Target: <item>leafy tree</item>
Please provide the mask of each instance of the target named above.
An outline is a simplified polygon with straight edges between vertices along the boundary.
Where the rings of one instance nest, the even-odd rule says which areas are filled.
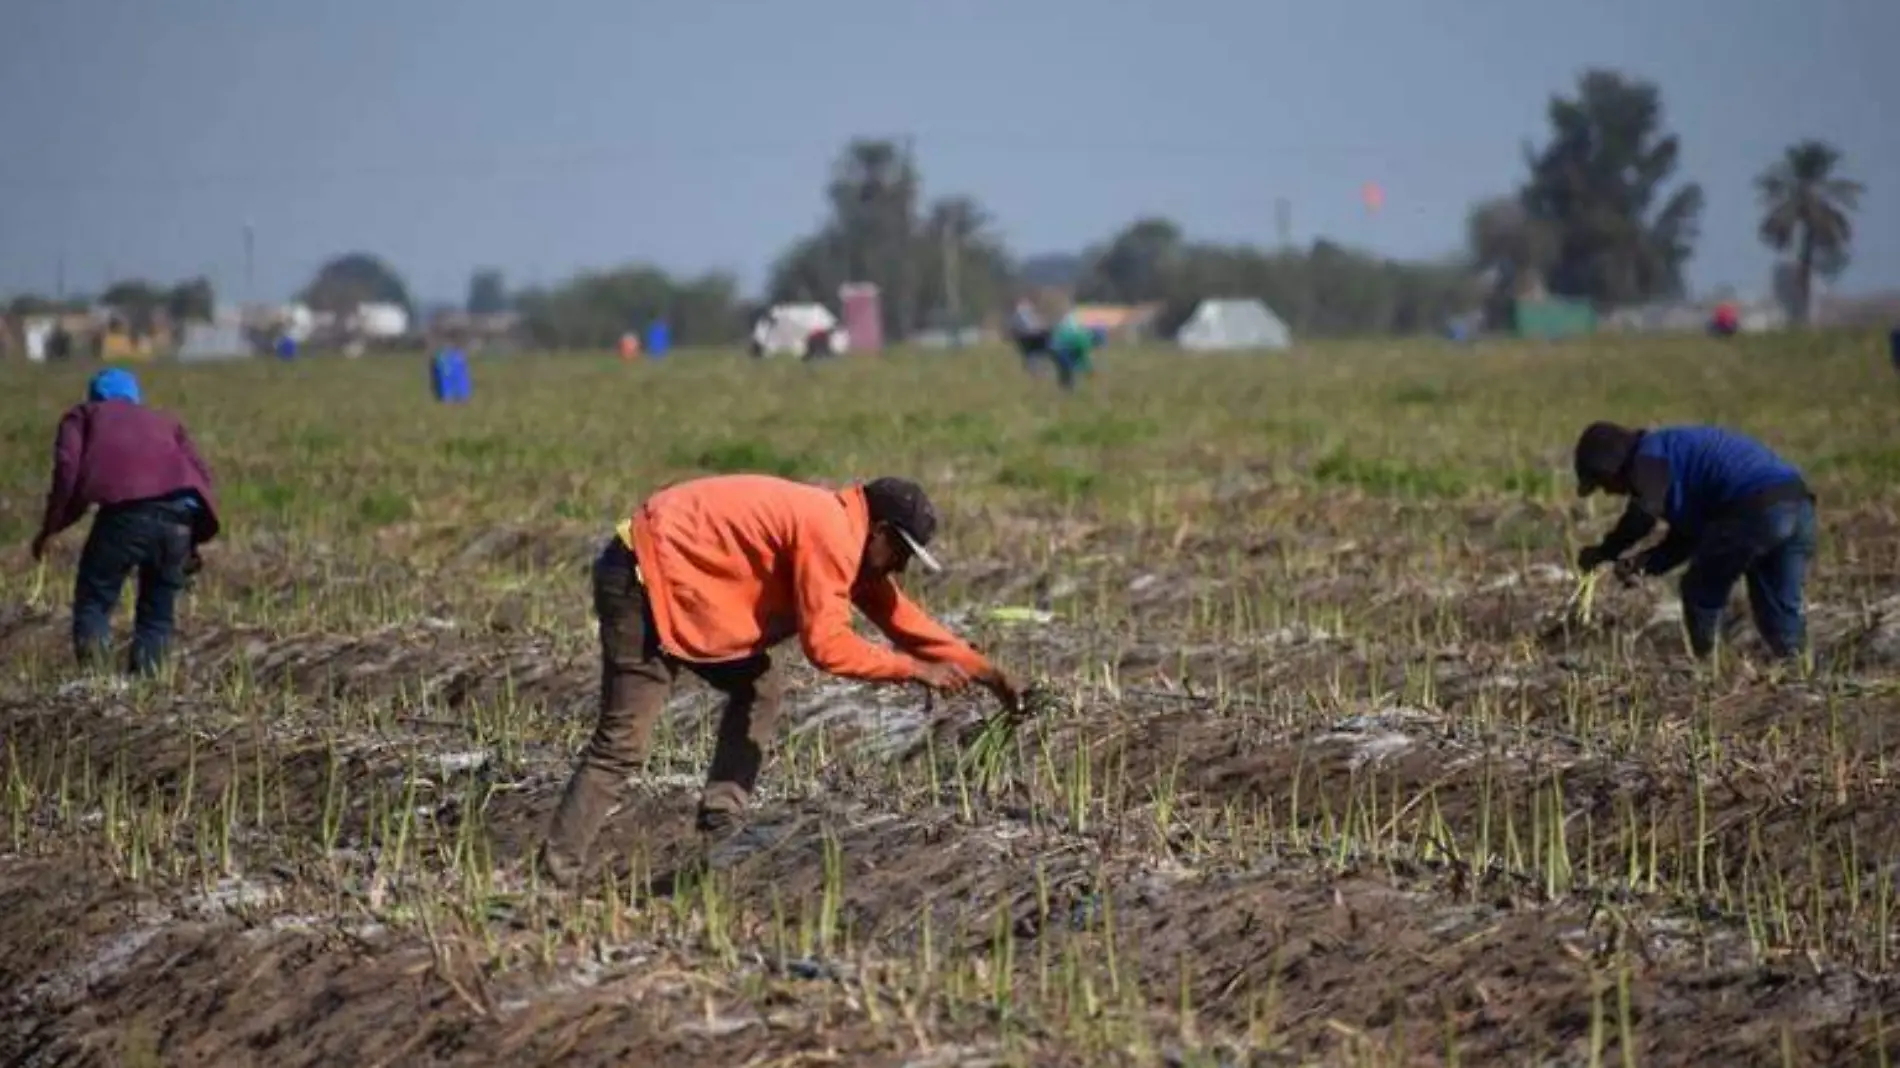
[[[838,287],[845,282],[854,280],[854,272],[849,265],[850,255],[844,236],[833,226],[828,225],[799,239],[777,258],[770,269],[767,290],[768,298],[774,302],[831,302],[836,300]]]
[[[1837,174],[1842,155],[1829,143],[1807,139],[1789,147],[1783,156],[1755,180],[1764,213],[1760,229],[1761,240],[1780,253],[1795,248],[1795,271],[1792,316],[1796,323],[1805,324],[1811,319],[1812,279],[1818,273],[1829,280],[1839,275],[1847,265],[1853,233],[1851,220],[1865,186]]]
[[[771,267],[766,295],[771,301],[834,301],[840,284],[855,280],[875,281],[882,288],[886,332],[901,338],[917,323],[971,323],[1008,308],[1018,285],[1075,285],[1077,299],[1121,303],[1160,302],[1162,331],[1169,332],[1205,297],[1259,297],[1278,312],[1297,333],[1314,335],[1438,331],[1450,317],[1470,311],[1479,298],[1471,268],[1464,260],[1402,264],[1322,241],[1307,250],[1264,251],[1255,247],[1190,241],[1174,221],[1157,217],[1137,219],[1101,245],[1075,254],[1041,254],[1018,268],[984,208],[971,197],[945,196],[918,208],[922,179],[898,145],[861,139],[847,145],[834,165],[825,196],[829,211],[823,223],[784,251]]]
[[[923,222],[916,253],[918,287],[915,322],[959,327],[970,324],[985,313],[1007,307],[1013,286],[1011,258],[1002,240],[993,233],[991,217],[981,205],[969,197],[953,196],[933,202]]]
[[[133,279],[113,283],[100,295],[99,302],[117,312],[134,333],[144,334],[152,329],[155,312],[166,305],[167,295],[165,290],[145,280]]]
[[[1605,307],[1679,296],[1683,290],[1683,269],[1692,254],[1703,204],[1702,189],[1692,181],[1668,191],[1680,154],[1679,138],[1663,130],[1663,110],[1656,85],[1595,68],[1582,75],[1575,98],[1553,97],[1547,106],[1552,138],[1540,151],[1526,151],[1530,175],[1519,196],[1530,218],[1555,234],[1546,281],[1551,292],[1591,300]]]
[[[1079,299],[1120,303],[1158,301],[1163,305],[1156,327],[1164,335],[1173,334],[1204,298],[1258,298],[1275,311],[1297,336],[1436,332],[1450,317],[1467,311],[1478,298],[1472,275],[1462,260],[1428,265],[1385,260],[1322,239],[1306,250],[1267,251],[1250,245],[1189,242],[1171,220],[1150,218],[1136,221],[1094,252],[1077,293]]]
[[[1111,239],[1107,246],[1096,253],[1088,271],[1078,288],[1078,295],[1087,300],[1118,302],[1138,302],[1162,299],[1170,280],[1178,272],[1185,240],[1178,226],[1170,220],[1150,217],[1135,221]]]
[[[508,310],[508,297],[504,277],[501,271],[492,268],[476,270],[470,279],[466,304],[467,313],[480,315],[493,314]]]
[[[1487,324],[1496,328],[1509,321],[1513,299],[1542,290],[1545,277],[1557,257],[1559,233],[1549,221],[1533,217],[1520,198],[1507,196],[1488,199],[1474,206],[1467,217],[1466,230],[1467,258],[1472,269],[1487,277],[1484,311]]]
[[[881,286],[886,332],[901,339],[914,327],[917,280],[914,240],[921,181],[908,153],[891,141],[862,139],[851,142],[834,162],[826,193],[831,209],[831,226],[836,230],[849,280],[872,280]]]
[[[1013,281],[1010,257],[987,211],[970,196],[945,196],[921,208],[921,177],[903,149],[891,141],[860,139],[847,144],[834,163],[826,189],[827,217],[817,230],[799,239],[775,261],[768,275],[768,300],[835,303],[840,285],[850,281],[872,281],[880,287],[884,331],[892,338],[902,338],[925,322],[970,322],[1006,304]]]
[[[51,314],[61,310],[57,301],[35,294],[19,294],[10,299],[6,306],[6,314],[11,317],[25,317]]]
[[[215,292],[209,280],[203,277],[197,277],[173,286],[166,295],[165,306],[170,317],[176,324],[190,321],[209,322],[213,317],[216,305]]]
[[[737,340],[743,333],[738,307],[738,283],[732,276],[717,272],[681,282],[656,267],[635,264],[609,270],[582,273],[551,289],[530,289],[520,294],[516,302],[528,333],[542,344],[563,348],[610,347],[623,333],[639,331],[656,319],[666,318],[677,341],[687,344],[716,344]]]
[[[302,301],[317,311],[348,314],[364,303],[395,303],[413,314],[414,305],[405,282],[390,266],[376,256],[367,253],[355,252],[335,258],[324,265],[303,292]]]

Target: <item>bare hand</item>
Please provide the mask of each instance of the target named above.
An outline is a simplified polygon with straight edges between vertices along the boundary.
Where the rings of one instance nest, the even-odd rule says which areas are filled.
[[[31,556],[36,562],[43,559],[49,538],[43,533],[35,536],[31,544]]]
[[[993,669],[989,674],[978,680],[980,684],[990,691],[1004,708],[1013,713],[1021,711],[1023,701],[1021,692],[1017,685],[1001,669]]]
[[[946,663],[920,662],[917,669],[917,678],[925,685],[935,691],[947,694],[956,694],[965,689],[971,682],[969,675],[957,666]]]

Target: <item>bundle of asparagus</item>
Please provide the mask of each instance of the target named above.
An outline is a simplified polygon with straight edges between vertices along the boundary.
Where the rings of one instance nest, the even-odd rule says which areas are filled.
[[[964,746],[961,760],[963,771],[973,785],[982,790],[988,790],[1000,782],[1009,757],[1016,747],[1023,724],[1053,711],[1063,703],[1062,695],[1045,680],[1037,680],[1024,689],[1018,710],[1004,710],[985,719]]]

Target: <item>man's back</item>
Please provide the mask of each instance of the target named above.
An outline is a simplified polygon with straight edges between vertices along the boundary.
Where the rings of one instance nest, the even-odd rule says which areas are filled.
[[[106,506],[188,493],[196,494],[201,505],[200,540],[216,535],[217,521],[209,473],[175,417],[122,399],[88,402],[71,408],[62,419],[56,439],[55,479],[48,503],[48,529],[55,531],[76,522],[90,505]]]
[[[1670,478],[1665,517],[1672,525],[1698,529],[1713,511],[1763,490],[1800,480],[1800,472],[1761,442],[1737,432],[1714,426],[1680,426],[1659,428],[1645,433],[1638,447],[1638,455],[1661,458],[1669,464]]]
[[[797,568],[823,565],[829,573],[850,567],[841,577],[847,584],[853,576],[865,531],[861,503],[854,514],[844,493],[767,475],[735,474],[702,478],[671,486],[653,495],[640,508],[630,526],[631,539],[651,594],[660,635],[678,656],[709,660],[748,655],[797,631]]]

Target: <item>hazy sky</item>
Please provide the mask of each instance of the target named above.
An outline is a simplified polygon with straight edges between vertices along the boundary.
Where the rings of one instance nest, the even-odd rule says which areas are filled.
[[[228,296],[242,287],[244,222],[256,228],[256,297],[287,297],[328,255],[359,248],[385,255],[425,299],[461,299],[472,267],[494,264],[514,283],[557,280],[578,268],[645,259],[673,269],[728,268],[753,287],[773,255],[820,219],[827,163],[850,135],[912,134],[929,192],[970,192],[991,208],[1018,253],[1076,249],[1143,213],[1167,213],[1197,237],[1271,242],[1276,197],[1291,199],[1296,240],[1322,235],[1396,256],[1431,256],[1458,248],[1468,203],[1519,181],[1524,140],[1543,137],[1547,96],[1570,89],[1585,65],[1608,65],[1660,82],[1669,124],[1684,138],[1684,174],[1704,184],[1708,203],[1692,284],[1765,290],[1770,257],[1758,242],[1752,178],[1796,137],[1823,136],[1844,149],[1850,174],[1869,184],[1848,290],[1900,287],[1900,0],[679,0],[5,0],[0,44],[0,293],[51,289],[62,252],[69,290],[96,290],[108,276],[208,274]],[[1384,211],[1370,215],[1359,194],[1368,180],[1385,187]]]

